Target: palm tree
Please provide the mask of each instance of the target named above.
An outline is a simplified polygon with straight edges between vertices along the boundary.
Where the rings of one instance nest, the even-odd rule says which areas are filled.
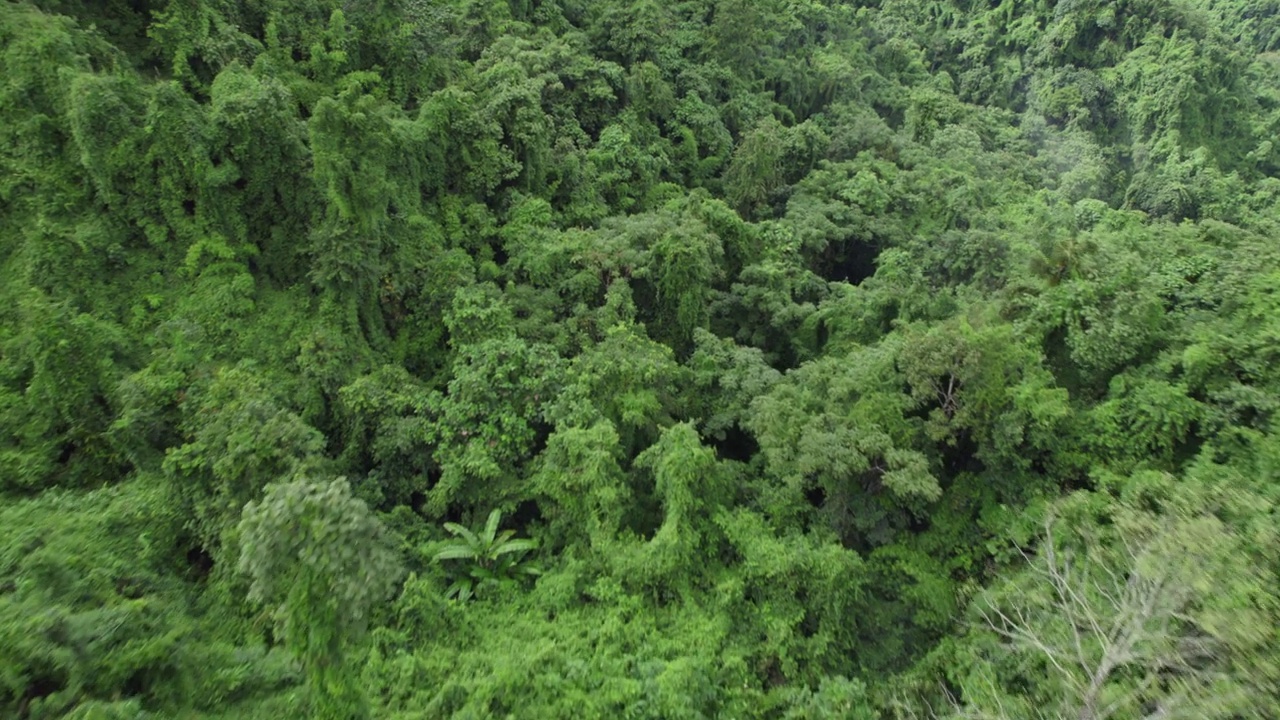
[[[1081,237],[1073,232],[1069,238],[1053,240],[1042,244],[1037,254],[1032,257],[1030,265],[1031,271],[1055,286],[1068,279],[1080,277],[1088,270],[1089,257],[1099,248],[1093,240]]]

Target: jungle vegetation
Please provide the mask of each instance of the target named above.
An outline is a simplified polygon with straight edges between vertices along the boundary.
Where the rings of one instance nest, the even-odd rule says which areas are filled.
[[[0,4],[0,716],[25,719],[438,718],[1212,720],[1280,718],[1280,1],[1266,0],[6,0]]]

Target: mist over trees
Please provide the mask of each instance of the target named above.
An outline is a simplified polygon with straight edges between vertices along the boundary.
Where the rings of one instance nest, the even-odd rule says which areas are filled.
[[[231,0],[23,0],[0,3],[0,716],[26,719],[245,718],[617,718],[1227,720],[1280,717],[1280,53],[1280,4],[1272,0]]]

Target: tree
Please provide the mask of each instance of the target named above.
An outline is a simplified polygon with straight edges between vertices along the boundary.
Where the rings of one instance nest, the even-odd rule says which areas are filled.
[[[1243,539],[1214,513],[1231,513],[1200,486],[1184,491],[1170,486],[1171,477],[1154,473],[1124,480],[1133,486],[1174,496],[1159,513],[1085,493],[1063,502],[1061,516],[1051,511],[1044,522],[1036,553],[1025,552],[1026,568],[994,588],[974,603],[981,635],[995,641],[965,680],[959,717],[1007,718],[1026,717],[1098,720],[1253,717],[1260,709],[1258,687],[1250,687],[1251,674],[1236,668],[1261,662],[1270,634],[1264,609],[1271,604],[1272,573],[1257,563]]]
[[[247,504],[240,524],[241,542],[240,571],[251,578],[249,599],[272,610],[287,645],[303,663],[312,695],[312,717],[344,720],[369,714],[356,675],[344,661],[364,637],[373,608],[392,591],[399,574],[399,560],[390,547],[383,526],[362,501],[351,496],[347,480],[340,478],[327,482],[304,479],[271,485],[262,500]]]
[[[390,214],[387,207],[395,194],[390,169],[394,135],[391,129],[394,115],[376,96],[362,92],[362,85],[376,84],[376,79],[360,75],[337,99],[325,98],[317,103],[309,125],[309,139],[313,154],[315,180],[327,200],[323,222],[313,228],[312,277],[322,287],[366,293],[374,289],[379,276],[384,273],[383,255]]]
[[[560,386],[561,360],[550,346],[526,342],[514,336],[461,346],[445,394],[432,394],[427,409],[435,416],[428,436],[435,446],[432,455],[441,472],[440,481],[428,491],[427,511],[434,516],[442,516],[451,504],[479,505],[483,501],[514,499],[521,471],[548,430],[541,419]]]
[[[912,414],[919,404],[903,391],[904,379],[895,365],[895,343],[886,343],[849,352],[845,357],[831,355],[799,367],[752,402],[745,425],[758,439],[768,478],[776,484],[770,512],[807,513],[811,503],[818,504],[829,525],[849,547],[882,545],[895,539],[910,523],[910,513],[922,514],[925,505],[939,499],[943,493],[929,456],[924,453],[924,427]]]
[[[758,210],[782,184],[782,153],[786,131],[776,119],[769,117],[744,136],[734,153],[733,158],[725,174],[725,180],[729,202],[745,216],[756,214]]]
[[[703,445],[694,427],[688,423],[680,423],[665,429],[658,440],[635,459],[635,467],[652,473],[655,496],[661,501],[661,522],[637,554],[640,563],[618,562],[627,574],[660,586],[665,585],[686,592],[691,578],[690,570],[699,567],[693,559],[705,545],[711,526],[709,519],[725,503],[727,492],[713,451]]]
[[[119,404],[115,387],[121,373],[117,365],[125,343],[118,325],[76,310],[70,303],[51,302],[43,293],[32,292],[20,298],[15,312],[6,312],[14,330],[0,330],[0,425],[6,429],[0,436],[0,489],[8,492],[37,490],[57,483],[65,487],[98,483],[128,471],[107,431]]]
[[[649,324],[653,335],[684,356],[691,350],[693,333],[706,327],[709,320],[708,302],[714,291],[724,253],[720,240],[699,221],[688,214],[664,229],[645,252],[645,264],[636,274],[651,283],[653,294],[653,317]]]
[[[558,429],[549,437],[547,447],[539,457],[539,468],[531,480],[539,495],[550,501],[541,507],[554,532],[566,536],[566,540],[576,546],[581,546],[581,539],[585,538],[593,549],[607,548],[618,532],[624,515],[633,501],[619,462],[623,450],[618,433],[609,419],[601,419],[588,427],[566,427]]]
[[[225,541],[233,553],[235,541],[226,538],[242,508],[274,480],[300,477],[316,468],[324,443],[323,436],[288,408],[279,403],[268,380],[252,363],[243,363],[234,367],[217,369],[208,383],[202,386],[192,383],[183,394],[183,443],[168,449],[162,467],[188,502],[193,516],[191,523],[200,542],[212,550]]]
[[[675,388],[682,375],[682,369],[675,361],[671,349],[648,338],[644,326],[627,319],[602,329],[603,338],[574,359],[566,370],[563,389],[550,405],[547,416],[559,427],[591,427],[604,418],[612,424],[625,458],[632,458],[658,437],[664,427],[670,425],[679,401]]]

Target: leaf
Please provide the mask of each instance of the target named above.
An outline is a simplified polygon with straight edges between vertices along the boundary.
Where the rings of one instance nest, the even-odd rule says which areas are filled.
[[[457,579],[446,591],[446,597],[454,597],[463,602],[469,600],[473,594],[473,584],[471,578],[464,578]]]
[[[508,541],[491,552],[494,558],[511,553],[524,552],[535,549],[537,545],[536,541],[529,539],[517,539]]]
[[[473,559],[477,556],[475,552],[471,547],[460,545],[454,545],[445,548],[437,553],[433,558],[438,561],[453,559]]]
[[[468,529],[456,523],[445,523],[444,528],[454,535],[463,537],[472,547],[481,547],[484,545],[474,533]]]
[[[501,511],[495,508],[490,514],[488,518],[485,530],[485,535],[486,543],[492,546],[501,517]]]

